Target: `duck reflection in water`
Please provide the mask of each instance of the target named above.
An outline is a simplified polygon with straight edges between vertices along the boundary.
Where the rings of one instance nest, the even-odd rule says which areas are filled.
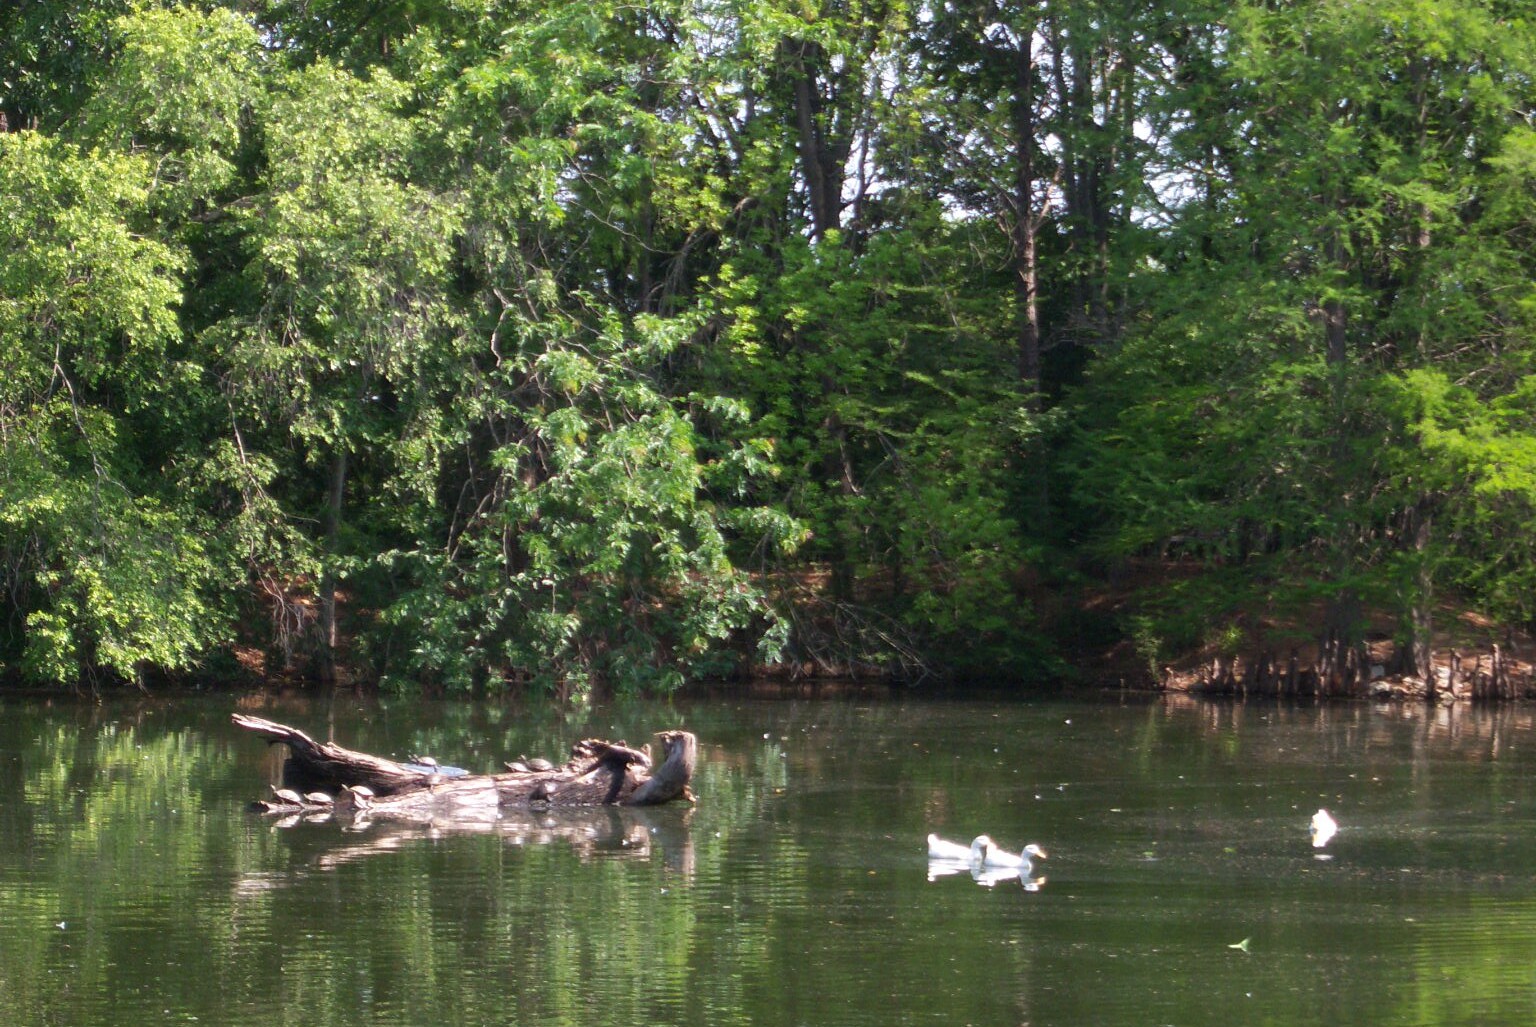
[[[990,888],[1000,883],[1015,880],[1019,881],[1026,891],[1039,891],[1047,881],[1045,876],[1031,876],[1021,873],[1019,868],[993,868],[978,866],[970,866],[949,861],[931,860],[928,866],[927,880],[931,882],[946,877],[967,873],[977,885]]]

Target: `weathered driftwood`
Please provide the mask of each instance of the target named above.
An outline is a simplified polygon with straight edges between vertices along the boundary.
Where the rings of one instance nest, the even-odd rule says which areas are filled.
[[[519,764],[503,773],[454,777],[317,741],[293,727],[237,713],[231,719],[238,726],[290,747],[283,769],[283,788],[253,806],[264,812],[285,814],[329,812],[339,816],[382,816],[417,820],[439,818],[492,819],[500,810],[603,805],[646,806],[693,798],[689,785],[695,766],[697,750],[695,736],[679,730],[658,734],[662,752],[661,764],[653,767],[648,752],[590,738],[575,745],[565,765],[536,769]]]

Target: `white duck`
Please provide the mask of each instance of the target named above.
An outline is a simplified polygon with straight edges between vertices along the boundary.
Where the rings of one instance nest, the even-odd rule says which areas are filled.
[[[1033,858],[1045,859],[1049,856],[1041,847],[1033,843],[1026,845],[1021,853],[1014,854],[1001,849],[986,835],[977,838],[973,843],[973,847],[980,845],[982,851],[981,866],[989,868],[1015,868],[1021,873],[1028,873],[1033,866]]]
[[[984,836],[979,836],[968,846],[942,839],[937,834],[931,833],[927,837],[928,847],[928,859],[933,860],[981,865],[985,847],[983,843],[991,841]]]
[[[1310,832],[1313,848],[1322,848],[1326,846],[1338,830],[1338,825],[1326,809],[1319,809],[1312,817],[1310,825]]]

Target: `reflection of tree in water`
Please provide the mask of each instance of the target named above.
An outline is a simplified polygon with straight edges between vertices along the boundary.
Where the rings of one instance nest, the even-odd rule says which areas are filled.
[[[220,980],[225,939],[234,913],[221,886],[252,853],[240,818],[218,796],[229,793],[234,778],[251,771],[230,758],[216,735],[186,725],[190,718],[163,703],[75,709],[8,708],[0,723],[0,750],[16,755],[11,769],[21,777],[0,827],[0,948],[6,955],[0,981],[8,1023],[107,1023],[117,1016],[136,1019],[162,1014],[167,1005],[216,1013],[213,997],[193,996],[203,982]],[[110,1008],[99,1004],[116,995]]]
[[[807,856],[801,847],[762,834],[790,779],[778,739],[741,739],[738,725],[722,744],[702,734],[694,785],[698,807],[556,809],[538,813],[503,810],[498,820],[418,823],[354,822],[355,832],[318,817],[265,833],[281,843],[236,884],[243,923],[293,924],[284,930],[316,970],[306,973],[306,989],[343,1008],[349,999],[345,984],[362,970],[374,1000],[410,989],[412,1003],[426,1009],[451,1009],[471,1022],[545,1021],[586,1015],[596,1005],[605,1019],[681,1020],[693,1011],[742,1009],[741,965],[759,965],[772,955],[778,928],[739,915],[770,893],[803,894]],[[292,936],[317,920],[346,935],[319,942]],[[508,751],[551,752],[552,746],[519,743]],[[385,966],[402,975],[383,980],[372,968]],[[591,732],[593,722],[583,720],[572,731]],[[457,759],[451,740],[440,752]]]
[[[1435,759],[1495,760],[1521,737],[1536,731],[1536,711],[1527,705],[1455,703],[1432,705],[1421,702],[1273,703],[1268,701],[1242,702],[1169,693],[1147,704],[1151,719],[1171,729],[1196,724],[1202,732],[1227,735],[1235,739],[1258,732],[1272,736],[1277,729],[1296,735],[1296,743],[1284,750],[1268,749],[1273,758],[1284,761],[1286,751],[1294,751],[1306,759],[1362,759],[1381,752],[1397,753],[1405,743],[1417,749],[1433,744]],[[1160,731],[1149,727],[1149,738],[1161,737]],[[1264,751],[1255,750],[1250,757],[1264,760]]]
[[[1276,1021],[1305,1022],[1323,1001],[1368,1022],[1454,1022],[1458,996],[1485,1010],[1526,1012],[1536,913],[1528,877],[1532,710],[1210,702],[1178,698],[1115,707],[813,703],[641,710],[582,720],[569,733],[625,735],[628,723],[681,722],[699,735],[698,806],[644,811],[595,809],[463,828],[377,821],[354,833],[334,821],[279,828],[244,811],[268,754],[222,724],[228,705],[201,712],[76,713],[8,708],[0,723],[0,769],[14,799],[0,813],[0,987],[9,1022],[94,1025],[180,1016],[226,1024],[748,1022],[1103,1022],[1125,1002],[1147,1016],[1195,1010],[1212,989],[1254,990]],[[926,882],[921,834],[940,826],[990,832],[1013,847],[1034,837],[1051,851],[1049,887],[1027,896],[1012,881],[988,891],[962,878]],[[1326,805],[1342,825],[1325,864],[1314,861],[1306,821]],[[539,727],[486,758],[559,751],[527,740]],[[1206,960],[1193,984],[1166,973],[1172,959]],[[1320,987],[1278,995],[1321,966],[1328,970]],[[437,755],[459,763],[446,721]],[[389,723],[401,751],[416,744],[409,731]],[[1227,948],[1251,934],[1252,955]]]

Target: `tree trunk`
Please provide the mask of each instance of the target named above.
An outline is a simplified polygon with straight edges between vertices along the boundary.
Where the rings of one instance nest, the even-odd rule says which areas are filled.
[[[1016,341],[1018,376],[1026,392],[1026,401],[1032,409],[1038,406],[1040,382],[1040,334],[1038,308],[1037,222],[1034,201],[1035,154],[1036,150],[1034,100],[1036,69],[1032,51],[1033,39],[1032,27],[1020,31],[1014,58],[1014,91],[1012,112],[1016,151],[1013,205],[1014,209],[1013,234],[1014,287],[1017,322]]]
[[[813,238],[820,238],[840,225],[843,166],[848,155],[848,147],[835,145],[828,138],[828,129],[818,89],[818,69],[822,54],[818,44],[802,41],[785,41],[783,50],[789,58],[792,72],[795,116],[802,171],[805,177]]]
[[[1412,636],[1410,648],[1411,673],[1424,679],[1432,690],[1434,686],[1433,641],[1433,578],[1427,556],[1431,534],[1432,517],[1422,502],[1410,515],[1414,523],[1411,535],[1416,557],[1415,586],[1410,612]]]
[[[1342,366],[1347,358],[1347,311],[1342,301],[1335,299],[1328,299],[1321,306],[1324,329],[1327,360],[1330,365],[1336,367]]]
[[[1025,409],[1032,413],[1041,411],[1041,336],[1038,305],[1039,268],[1037,243],[1041,218],[1036,209],[1035,185],[1037,148],[1035,98],[1038,71],[1033,52],[1034,19],[1019,29],[1013,53],[1013,90],[1011,115],[1015,150],[1013,193],[1011,200],[1013,217],[1011,246],[1013,263],[1017,372]],[[1020,482],[1027,511],[1024,516],[1025,521],[1042,524],[1049,515],[1049,485],[1042,459],[1022,453]]]
[[[320,636],[316,664],[316,674],[321,684],[334,684],[336,680],[336,653],[338,642],[336,607],[337,576],[334,568],[338,546],[348,462],[345,449],[338,448],[332,459],[328,488],[325,524],[326,540],[325,552],[326,566],[321,578],[319,589],[319,628]]]

